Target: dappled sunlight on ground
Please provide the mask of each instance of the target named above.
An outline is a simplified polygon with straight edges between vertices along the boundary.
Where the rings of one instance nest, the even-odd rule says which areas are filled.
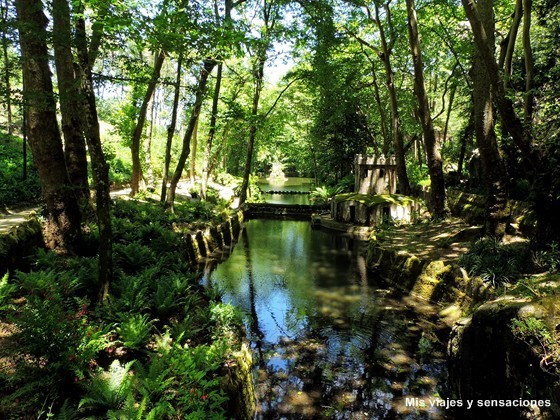
[[[423,259],[448,261],[457,259],[469,249],[470,242],[480,236],[481,228],[474,226],[470,226],[458,219],[450,218],[440,222],[421,223],[394,228],[383,231],[378,235],[378,240],[382,246],[409,253]]]

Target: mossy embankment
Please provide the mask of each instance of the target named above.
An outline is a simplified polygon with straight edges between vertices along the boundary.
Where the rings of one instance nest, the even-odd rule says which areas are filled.
[[[519,401],[542,400],[541,407],[478,407],[472,410],[452,413],[458,418],[473,418],[481,415],[496,418],[517,418],[528,415],[532,418],[552,418],[560,416],[560,372],[558,368],[560,323],[560,277],[549,274],[512,279],[512,284],[498,288],[478,277],[470,276],[460,264],[460,257],[471,249],[472,243],[480,236],[481,230],[456,218],[440,222],[428,222],[397,228],[379,229],[371,239],[367,257],[368,266],[393,284],[409,293],[431,301],[440,307],[440,316],[449,326],[451,332],[448,347],[450,398],[481,401],[488,400]]]

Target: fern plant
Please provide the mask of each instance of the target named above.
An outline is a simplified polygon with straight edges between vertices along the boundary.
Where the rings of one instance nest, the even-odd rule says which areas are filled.
[[[7,309],[9,300],[16,289],[16,285],[9,283],[8,279],[9,277],[9,273],[6,273],[0,280],[0,311]]]
[[[324,204],[328,203],[331,198],[338,194],[342,191],[342,187],[336,187],[322,186],[317,188],[310,193],[310,199],[313,203],[318,204]]]
[[[114,360],[110,366],[108,371],[102,371],[92,377],[83,387],[85,392],[79,403],[78,408],[83,415],[99,417],[108,417],[117,413],[124,408],[127,402],[133,405],[134,401],[133,386],[133,378],[130,371],[135,361],[129,362],[122,366],[118,360]]]
[[[132,274],[140,272],[145,267],[153,264],[156,260],[154,253],[151,249],[137,242],[135,242],[125,245],[115,243],[114,250],[114,256],[115,263],[127,273]]]
[[[152,323],[149,319],[147,315],[136,314],[132,314],[122,321],[117,329],[122,345],[126,348],[134,350],[139,350],[149,341],[152,327]]]

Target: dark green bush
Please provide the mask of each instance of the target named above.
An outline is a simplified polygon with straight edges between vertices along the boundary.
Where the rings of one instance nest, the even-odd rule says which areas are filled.
[[[475,242],[470,250],[461,258],[460,263],[466,268],[470,275],[479,276],[485,281],[490,283],[495,286],[511,282],[518,279],[521,273],[526,272],[527,268],[531,268],[531,253],[528,244],[505,244],[496,238],[482,238]]]
[[[28,158],[27,179],[22,179],[23,169],[22,140],[15,137],[9,138],[5,134],[0,134],[0,208],[16,204],[20,204],[26,202],[34,202],[39,198],[41,191],[39,179],[36,171],[32,164],[32,158],[29,153]]]

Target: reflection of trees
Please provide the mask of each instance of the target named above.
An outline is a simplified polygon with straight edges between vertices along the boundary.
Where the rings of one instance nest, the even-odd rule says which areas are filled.
[[[263,368],[265,363],[262,348],[264,335],[260,329],[259,324],[258,316],[256,308],[255,299],[256,295],[254,282],[254,278],[248,232],[247,234],[247,229],[242,229],[242,235],[248,280],[249,292],[249,305],[250,311],[249,328],[258,352],[258,363],[260,368]]]

